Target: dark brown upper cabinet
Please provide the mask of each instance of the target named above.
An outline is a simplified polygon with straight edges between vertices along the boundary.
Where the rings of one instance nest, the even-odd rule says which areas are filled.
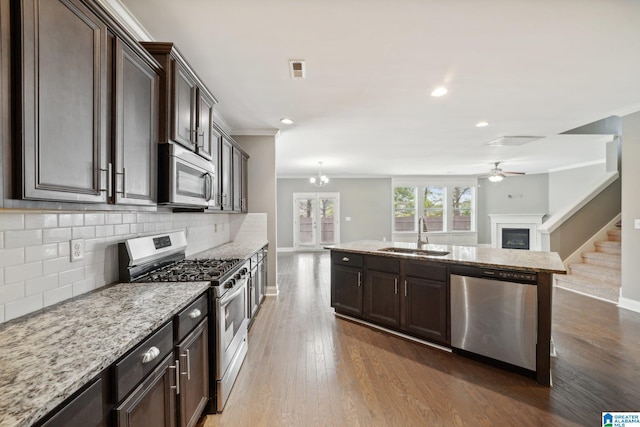
[[[233,144],[230,139],[223,135],[220,150],[220,199],[220,204],[223,210],[233,210],[233,200],[232,196],[233,186],[233,177],[232,173],[233,169]]]
[[[12,125],[13,141],[13,175],[14,199],[93,203],[155,204],[156,108],[152,100],[156,97],[155,80],[159,65],[93,1],[66,0],[13,0],[11,4],[12,47],[14,116]],[[139,117],[141,122],[132,122]]]
[[[217,155],[217,147],[214,143],[213,128],[213,109],[217,101],[177,49],[173,43],[155,42],[143,42],[142,44],[161,65],[164,71],[161,75],[160,83],[159,110],[159,139],[161,143],[172,141],[178,143],[210,160]]]

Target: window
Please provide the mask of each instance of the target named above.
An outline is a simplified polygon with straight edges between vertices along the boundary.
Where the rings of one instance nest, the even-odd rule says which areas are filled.
[[[403,232],[416,231],[416,212],[415,208],[416,204],[416,187],[394,187],[394,230]]]
[[[445,197],[446,191],[445,187],[427,186],[429,187],[424,187],[423,196],[423,214],[426,220],[427,231],[444,231],[445,217]]]
[[[475,191],[476,181],[467,179],[455,179],[439,178],[432,179],[410,179],[394,180],[393,185],[394,218],[393,227],[393,233],[416,233],[418,216],[424,216],[428,232],[474,232],[476,227],[475,214]]]

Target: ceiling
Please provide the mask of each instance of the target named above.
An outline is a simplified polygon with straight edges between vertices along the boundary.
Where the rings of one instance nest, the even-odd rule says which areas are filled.
[[[259,134],[280,128],[276,145],[277,173],[279,177],[316,174],[319,160],[328,176],[373,176],[475,174],[487,172],[500,160],[502,169],[533,173],[604,161],[603,137],[557,136],[562,132],[614,114],[626,114],[640,110],[640,1],[628,0],[234,0],[121,0],[153,40],[174,42],[220,102],[216,107],[234,134]],[[518,135],[544,136],[541,140],[517,147],[492,147],[485,144],[499,137]],[[289,74],[289,60],[306,60],[306,79],[294,81]],[[442,84],[449,89],[444,97],[431,97],[431,91]],[[288,126],[279,123],[284,116],[296,121]],[[491,124],[480,129],[474,125],[483,119]]]

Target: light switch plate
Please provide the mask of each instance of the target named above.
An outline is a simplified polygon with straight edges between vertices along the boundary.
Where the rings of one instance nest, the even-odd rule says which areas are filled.
[[[640,229],[640,219],[635,219],[634,222],[634,228],[636,229]]]
[[[84,256],[84,239],[74,239],[70,241],[70,258],[71,262],[82,260]]]

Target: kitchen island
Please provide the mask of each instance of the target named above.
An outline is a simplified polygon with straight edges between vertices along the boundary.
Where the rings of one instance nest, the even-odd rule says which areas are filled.
[[[475,356],[452,345],[452,307],[451,278],[468,271],[478,271],[493,275],[501,283],[513,283],[520,293],[520,283],[526,283],[533,291],[533,298],[528,300],[529,311],[533,311],[532,339],[533,367],[527,370],[541,384],[550,386],[551,318],[552,288],[553,274],[565,274],[566,271],[557,253],[460,246],[437,245],[404,243],[393,243],[378,241],[360,241],[328,247],[331,251],[331,303],[338,315],[414,339],[420,340],[470,356]],[[479,353],[475,355],[482,360],[516,370],[518,367],[505,364]],[[518,314],[527,310],[524,301],[519,305],[504,307],[505,311]],[[468,330],[482,330],[483,325],[467,325]],[[474,301],[464,301],[470,311],[475,310]],[[510,328],[518,332],[519,320]],[[458,320],[458,313],[454,311],[454,321]]]

